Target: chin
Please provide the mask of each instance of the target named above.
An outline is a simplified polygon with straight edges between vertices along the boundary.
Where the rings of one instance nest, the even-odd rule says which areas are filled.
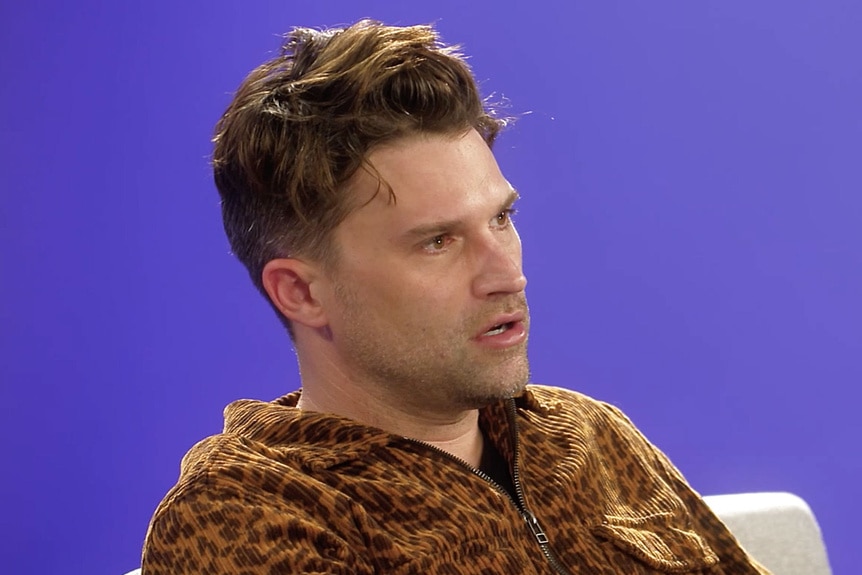
[[[526,375],[523,380],[503,386],[498,386],[496,389],[490,388],[481,391],[477,389],[471,390],[475,392],[471,397],[463,397],[465,405],[471,409],[479,409],[495,403],[521,395],[525,389],[530,377]]]

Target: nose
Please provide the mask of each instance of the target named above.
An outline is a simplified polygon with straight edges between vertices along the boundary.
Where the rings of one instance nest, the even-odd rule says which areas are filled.
[[[473,289],[476,296],[482,298],[518,293],[524,291],[527,281],[522,270],[522,254],[520,238],[515,230],[511,228],[510,233],[489,231],[487,235],[483,237],[476,250],[476,272],[473,282]]]

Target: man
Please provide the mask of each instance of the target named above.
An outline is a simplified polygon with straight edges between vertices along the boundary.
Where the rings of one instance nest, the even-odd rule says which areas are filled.
[[[225,228],[234,251],[290,332],[299,360],[303,389],[272,402],[238,401],[226,408],[225,432],[201,442],[184,458],[181,477],[157,510],[148,532],[143,558],[143,574],[416,573],[762,573],[669,462],[614,408],[566,390],[530,385],[526,348],[529,323],[519,238],[511,218],[518,195],[499,170],[490,147],[504,122],[483,106],[470,70],[454,49],[442,46],[429,27],[395,28],[364,20],[346,29],[323,32],[299,29],[289,35],[282,55],[251,72],[216,128],[214,177],[222,199]]]

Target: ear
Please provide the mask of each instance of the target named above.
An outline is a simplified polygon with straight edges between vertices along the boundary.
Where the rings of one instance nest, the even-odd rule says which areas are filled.
[[[312,286],[320,277],[315,265],[293,258],[281,258],[268,261],[262,272],[262,284],[272,303],[284,316],[293,322],[316,328],[324,327],[328,322],[326,315],[320,301],[314,297]]]

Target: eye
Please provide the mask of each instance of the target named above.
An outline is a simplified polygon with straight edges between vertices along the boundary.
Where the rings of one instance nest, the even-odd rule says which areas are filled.
[[[440,252],[445,250],[449,245],[451,241],[450,235],[440,234],[431,238],[423,244],[423,249],[429,252]]]
[[[516,208],[508,208],[503,210],[495,216],[493,221],[494,227],[500,228],[504,228],[511,224],[513,216],[516,212]]]

